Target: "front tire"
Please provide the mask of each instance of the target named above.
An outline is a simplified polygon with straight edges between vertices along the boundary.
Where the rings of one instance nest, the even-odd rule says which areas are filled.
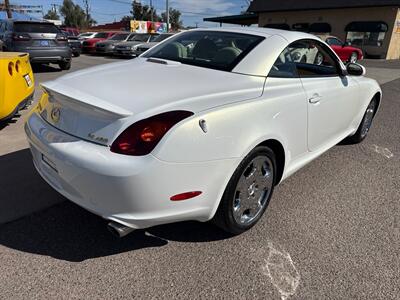
[[[370,103],[367,108],[364,115],[360,125],[359,126],[355,134],[345,139],[344,142],[350,144],[354,144],[361,143],[366,137],[372,125],[373,119],[378,106],[378,103],[375,97]]]
[[[265,212],[273,193],[276,177],[276,158],[274,153],[270,148],[263,146],[259,146],[252,150],[243,160],[237,168],[231,178],[226,188],[215,216],[213,220],[216,225],[227,232],[234,234],[239,234],[248,230],[256,224]]]
[[[60,69],[63,70],[69,70],[71,67],[71,61],[65,62],[67,61],[62,61],[64,62],[60,62],[59,65]]]

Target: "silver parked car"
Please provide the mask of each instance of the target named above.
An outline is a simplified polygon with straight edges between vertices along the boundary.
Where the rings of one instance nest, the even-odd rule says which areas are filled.
[[[127,33],[121,33],[117,34],[106,40],[96,43],[96,54],[107,54],[105,55],[113,54],[114,49],[116,44],[121,43],[119,42],[127,41],[130,37],[136,35],[133,33],[125,32]]]
[[[158,34],[137,34],[132,36],[126,41],[118,43],[115,46],[113,53],[115,56],[134,57],[136,56],[135,52],[138,46],[144,44],[152,42],[160,35]]]
[[[164,33],[155,38],[153,42],[150,42],[138,45],[135,51],[134,52],[135,55],[138,56],[145,52],[159,43],[170,37],[174,35],[174,33]]]

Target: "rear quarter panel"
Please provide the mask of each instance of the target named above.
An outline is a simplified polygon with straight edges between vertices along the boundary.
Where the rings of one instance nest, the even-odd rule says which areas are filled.
[[[298,78],[289,79],[267,78],[264,93],[261,97],[256,99],[219,107],[196,114],[193,118],[183,122],[171,130],[156,148],[153,153],[160,160],[179,163],[200,162],[233,158],[244,158],[254,147],[267,140],[273,139],[281,143],[285,150],[285,163],[289,164],[293,159],[302,155],[307,149],[307,104],[305,94]],[[207,133],[203,132],[199,124],[200,120],[205,120],[207,125]]]
[[[16,53],[12,55],[6,52],[2,58],[2,54],[0,54],[0,119],[7,117],[17,108],[20,103],[34,93],[34,79],[33,74],[29,60],[29,55],[27,54]],[[29,75],[33,84],[29,88],[23,75]],[[14,64],[13,75],[11,76],[8,71],[8,65],[10,62]],[[16,71],[15,66],[19,60],[20,65],[19,72]]]

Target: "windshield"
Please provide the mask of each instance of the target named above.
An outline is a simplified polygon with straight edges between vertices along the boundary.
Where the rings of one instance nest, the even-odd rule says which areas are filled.
[[[160,42],[172,36],[174,34],[162,34],[158,36],[154,39],[154,42]]]
[[[98,32],[100,33],[96,33],[93,38],[107,38],[108,36],[109,35],[105,32]]]
[[[189,31],[178,35],[159,45],[150,50],[144,57],[150,57],[171,60],[190,65],[194,65],[202,67],[227,71],[231,71],[241,60],[265,38],[260,36],[245,34],[225,32],[215,31]]]
[[[125,34],[117,34],[111,37],[109,40],[117,40],[122,41],[120,40],[125,40],[129,34],[127,33]]]
[[[60,31],[54,24],[50,23],[35,23],[29,22],[31,23],[15,23],[14,27],[16,32],[39,33],[60,33]]]
[[[129,38],[128,41],[134,41],[143,42],[147,42],[149,35],[147,34],[136,34],[138,35],[134,35]]]

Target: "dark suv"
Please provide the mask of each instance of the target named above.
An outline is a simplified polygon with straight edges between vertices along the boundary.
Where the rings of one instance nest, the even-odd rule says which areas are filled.
[[[53,23],[32,21],[18,21],[10,19],[6,20],[0,20],[0,38],[3,42],[3,51],[9,51],[29,53],[31,63],[54,63],[59,65],[61,69],[66,70],[70,69],[72,52],[69,46],[67,36],[62,33],[60,29],[56,27]]]

